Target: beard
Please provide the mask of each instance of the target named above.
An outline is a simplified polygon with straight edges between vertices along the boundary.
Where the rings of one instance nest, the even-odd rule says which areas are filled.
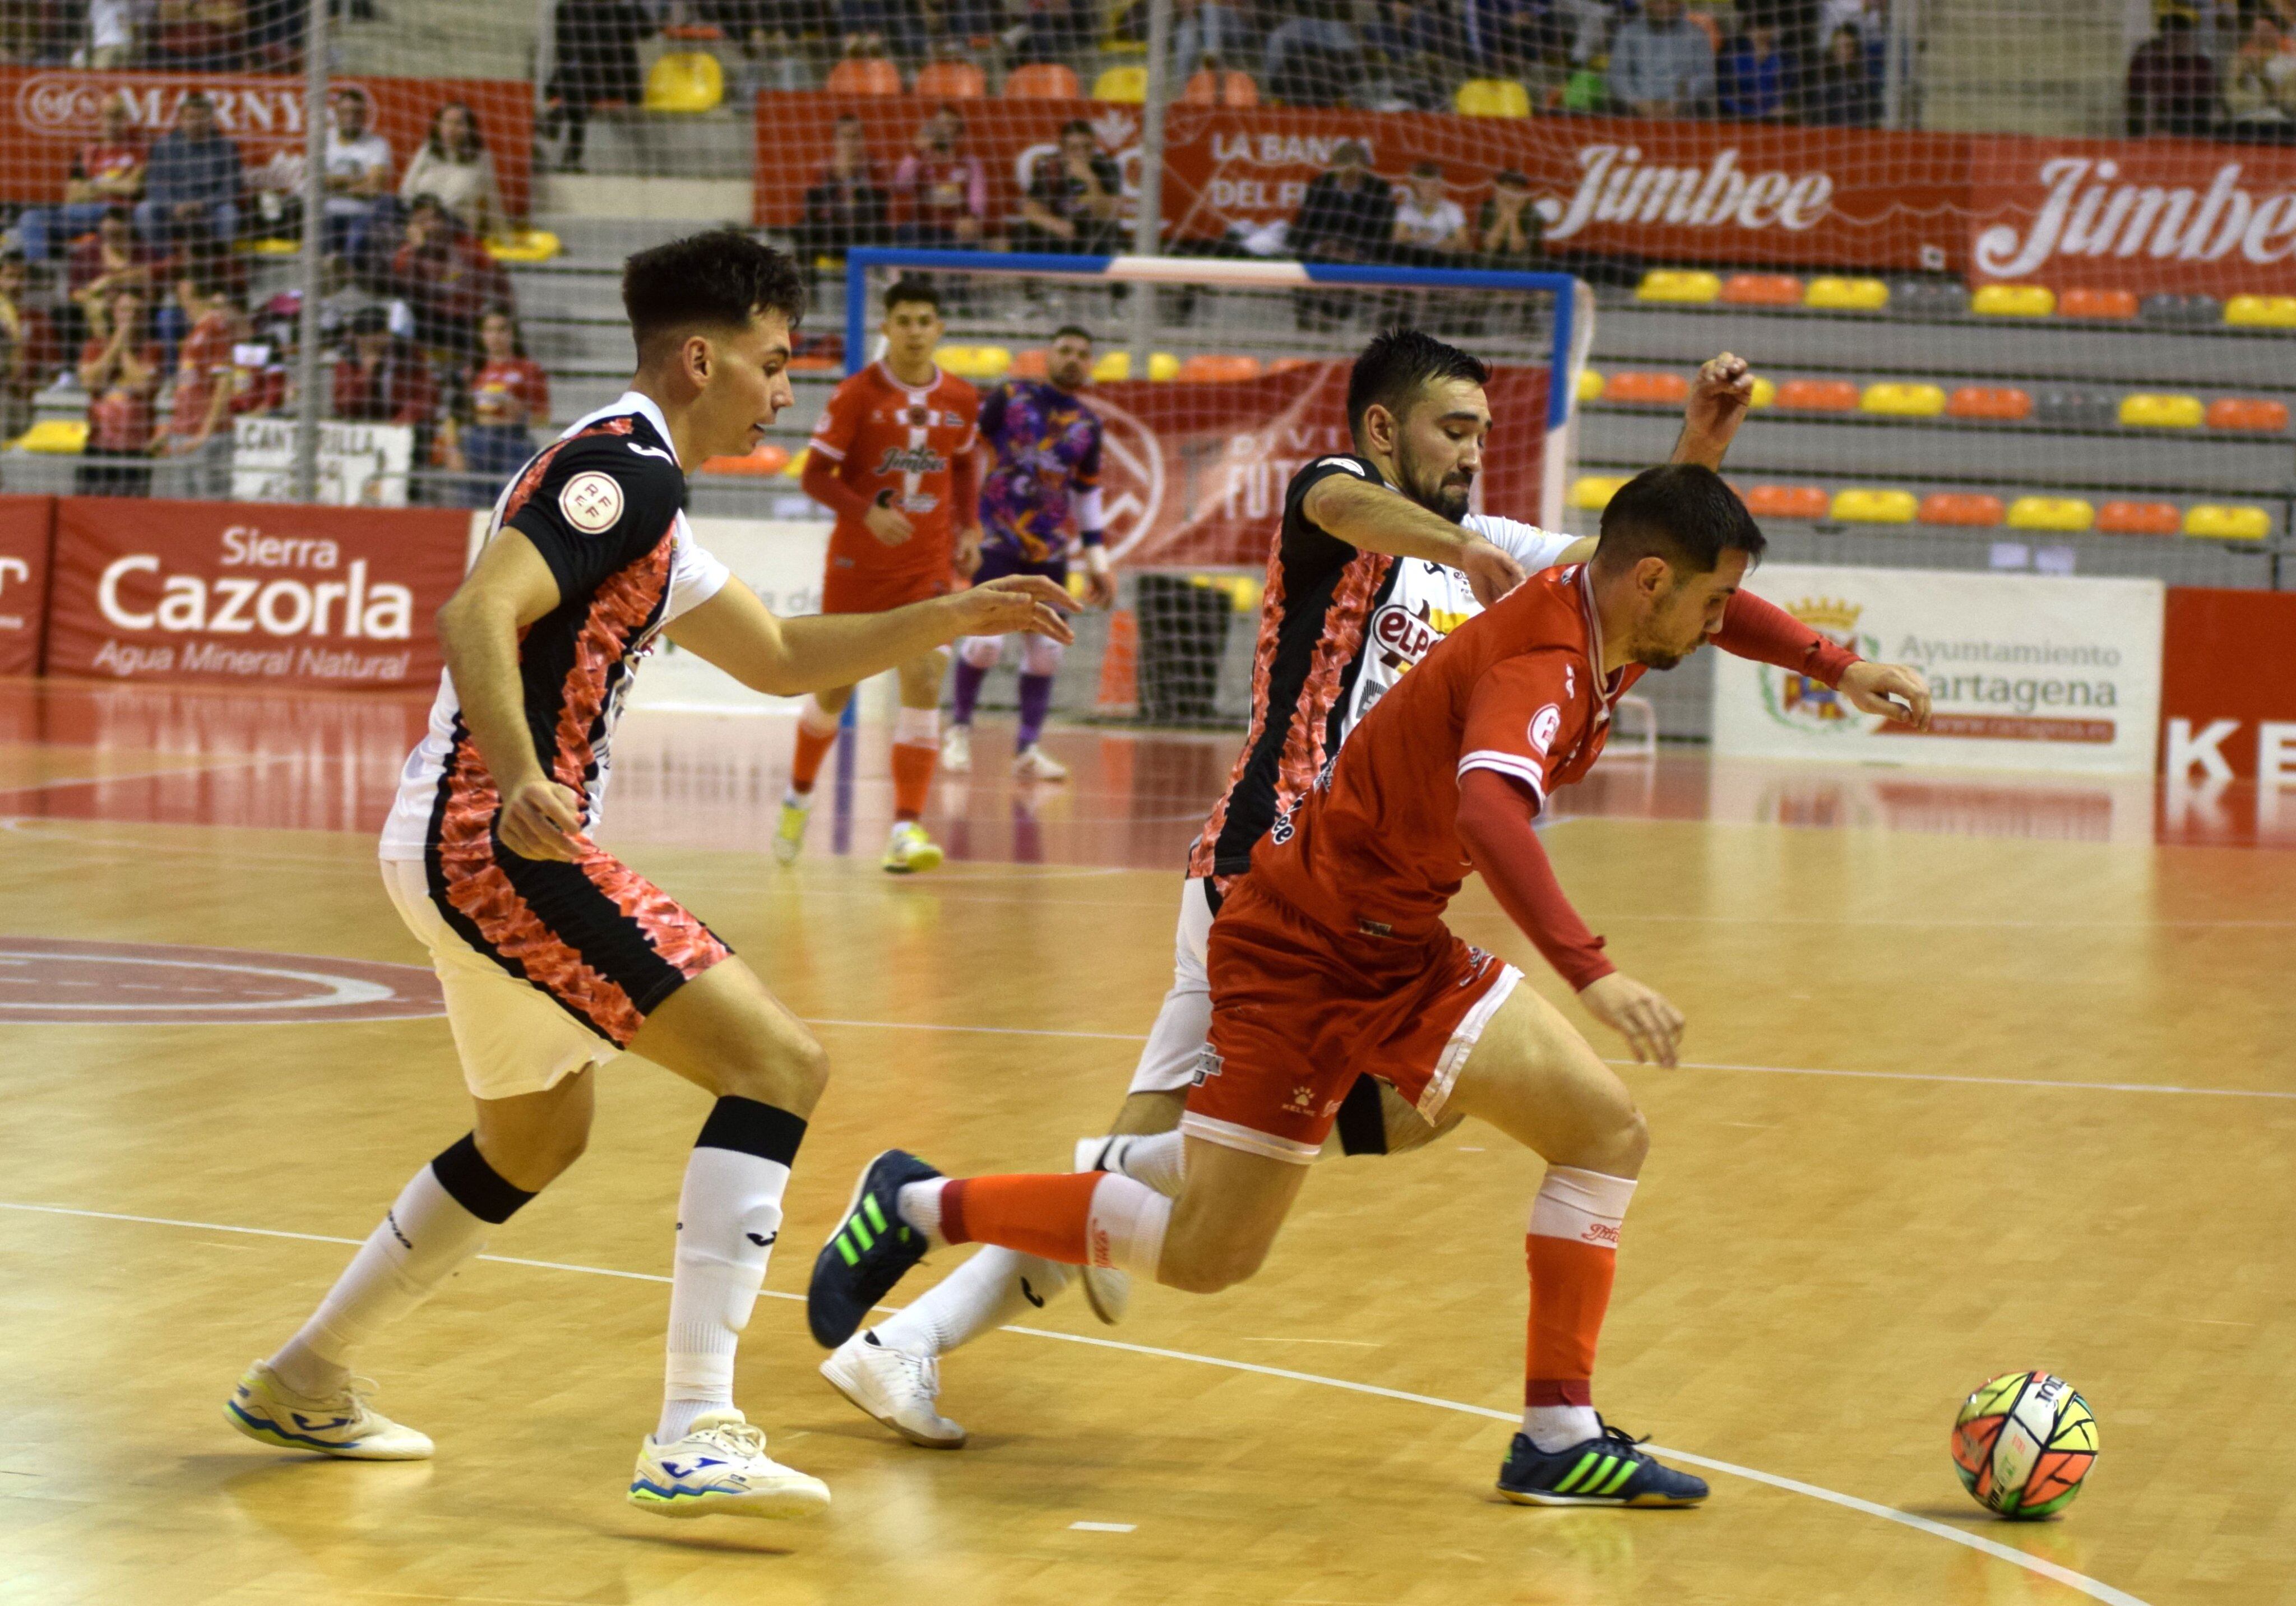
[[[1460,470],[1444,477],[1423,472],[1415,463],[1398,455],[1397,465],[1399,484],[1398,488],[1410,500],[1456,524],[1462,521],[1469,510],[1473,474]]]

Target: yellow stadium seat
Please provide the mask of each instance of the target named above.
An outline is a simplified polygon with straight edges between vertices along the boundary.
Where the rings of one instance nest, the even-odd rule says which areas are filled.
[[[2231,298],[2226,304],[2224,320],[2226,324],[2245,326],[2287,327],[2296,326],[2296,295],[2241,295]]]
[[[2009,507],[2005,521],[2011,529],[2058,532],[2077,532],[2087,530],[2094,522],[2094,509],[2088,502],[2077,498],[2030,496],[2016,498]]]
[[[1638,300],[1675,303],[1704,303],[1716,301],[1721,290],[1718,275],[1706,271],[1655,269],[1645,274],[1636,292]]]
[[[1628,481],[1628,476],[1581,476],[1572,485],[1570,495],[1570,504],[1577,508],[1597,511],[1606,506],[1609,501]]]
[[[1504,118],[1528,118],[1531,111],[1529,93],[1524,84],[1513,79],[1477,78],[1463,81],[1455,95],[1455,110],[1462,115]]]
[[[485,248],[496,261],[523,264],[545,262],[555,258],[562,252],[562,242],[556,234],[546,230],[522,229],[513,234],[488,240]]]
[[[647,75],[644,102],[646,111],[670,113],[699,113],[712,111],[722,103],[724,97],[723,71],[716,57],[705,52],[685,51],[668,53],[656,60]]]
[[[2190,507],[2185,514],[2184,533],[2189,537],[2216,539],[2263,540],[2271,535],[2271,518],[2267,509],[2255,506],[2202,504]]]
[[[1090,99],[1100,102],[1130,104],[1144,104],[1147,89],[1147,70],[1143,64],[1111,66],[1099,74],[1093,86]]]
[[[793,479],[801,479],[809,455],[809,448],[801,448],[791,457],[780,472],[784,476]]]
[[[87,422],[83,419],[52,419],[38,421],[14,442],[16,448],[26,452],[62,455],[80,454],[85,448],[89,430]]]
[[[1600,399],[1604,388],[1604,375],[1590,368],[1581,371],[1576,387],[1576,399],[1581,403],[1590,403]]]
[[[2206,412],[2200,398],[2190,395],[2134,393],[2123,397],[2119,407],[2119,422],[2125,426],[2151,428],[2194,429],[2202,426]]]
[[[1751,408],[1759,409],[1769,407],[1775,400],[1778,388],[1775,382],[1764,376],[1752,376],[1752,387],[1749,405]]]
[[[1943,414],[1948,402],[1943,389],[1935,384],[1906,382],[1880,382],[1866,386],[1859,399],[1859,411],[1870,414],[1906,417],[1932,417]]]
[[[1822,276],[1810,280],[1802,303],[1808,307],[1842,310],[1877,311],[1886,308],[1890,299],[1888,285],[1879,278],[1861,277]]]
[[[1909,523],[1915,520],[1919,503],[1912,492],[1900,489],[1848,488],[1838,492],[1833,499],[1829,516],[1837,521],[1858,523]]]
[[[268,256],[293,256],[299,250],[299,242],[294,239],[267,236],[239,242],[236,248],[248,253]]]
[[[2053,315],[2056,308],[2056,298],[2053,291],[2041,285],[1993,284],[1978,288],[1971,300],[1971,312],[1981,316],[2043,317]]]
[[[1092,378],[1098,382],[1119,381],[1131,378],[1130,353],[1120,349],[1104,353],[1095,363],[1092,371]],[[1166,352],[1152,352],[1150,358],[1148,377],[1152,381],[1170,381],[1178,378],[1182,365],[1176,355]]]
[[[934,361],[943,371],[966,380],[993,380],[1002,377],[1012,366],[1012,354],[1008,348],[992,345],[953,345],[938,348],[934,354]]]

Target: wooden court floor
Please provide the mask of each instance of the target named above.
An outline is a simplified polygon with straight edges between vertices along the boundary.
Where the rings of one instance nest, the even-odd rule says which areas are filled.
[[[1627,1069],[1656,1141],[1628,1230],[1596,1395],[1611,1417],[1706,1468],[1715,1496],[1694,1512],[1551,1512],[1505,1505],[1490,1491],[1520,1389],[1522,1218],[1538,1167],[1472,1124],[1424,1152],[1320,1168],[1261,1278],[1213,1299],[1143,1290],[1125,1327],[1104,1329],[1072,1298],[946,1362],[943,1407],[973,1432],[954,1454],[900,1443],[827,1389],[794,1297],[860,1162],[896,1142],[952,1170],[1053,1165],[1111,1112],[1168,977],[1178,853],[1225,766],[1228,741],[1057,733],[1076,784],[1022,796],[997,774],[1003,733],[983,731],[981,776],[942,790],[938,830],[962,855],[933,878],[882,877],[882,737],[866,733],[808,862],[785,872],[766,857],[785,724],[632,716],[606,840],[704,914],[822,1034],[836,1069],[791,1187],[789,1227],[742,1351],[740,1396],[783,1456],[832,1483],[834,1510],[814,1524],[660,1523],[621,1504],[632,1454],[655,1408],[674,1198],[703,1095],[634,1061],[606,1071],[591,1153],[370,1359],[386,1408],[438,1439],[431,1463],[357,1466],[281,1455],[229,1432],[220,1405],[241,1369],[299,1321],[407,1174],[467,1123],[444,1020],[379,1008],[269,1024],[135,1024],[120,977],[69,944],[178,945],[401,965],[421,959],[382,898],[370,836],[421,706],[0,685],[0,1602],[1243,1602],[1998,1606],[2074,1601],[2235,1606],[2296,1602],[2296,798],[2164,801],[2143,788],[1608,761],[1546,838],[1565,883],[1626,968],[1669,992],[1692,1020],[1683,1069]],[[1946,1448],[1958,1399],[1988,1375],[2036,1365],[2069,1376],[2097,1411],[2103,1452],[2086,1493],[2059,1523],[2000,1525],[1961,1494]],[[1562,990],[1472,889],[1456,923]]]

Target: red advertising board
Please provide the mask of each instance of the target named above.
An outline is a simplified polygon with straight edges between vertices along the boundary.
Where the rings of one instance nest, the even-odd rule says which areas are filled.
[[[1162,212],[1174,239],[1211,239],[1294,217],[1305,188],[1343,136],[1366,143],[1376,171],[1398,182],[1417,160],[1438,162],[1455,197],[1472,205],[1500,168],[1516,168],[1529,177],[1554,248],[1682,262],[1966,273],[1973,280],[2215,293],[2285,292],[2296,275],[2296,151],[2175,140],[2111,141],[1591,118],[1471,119],[1439,114],[1173,106],[1168,119]],[[872,155],[890,175],[934,105],[929,99],[789,94],[758,101],[756,221],[785,228],[802,217],[804,190],[827,160],[834,119],[849,114],[864,120]],[[1083,119],[1137,192],[1141,115],[1136,108],[1105,103],[1022,101],[967,103],[964,147],[983,160],[990,180],[992,218],[1013,217],[1035,158],[1054,149],[1061,125]]]
[[[46,203],[62,201],[73,155],[98,132],[102,103],[115,93],[126,98],[133,123],[148,141],[171,127],[184,95],[203,90],[214,104],[219,128],[239,146],[244,169],[251,173],[281,153],[299,153],[304,145],[304,86],[300,78],[217,73],[146,73],[0,67],[0,199]],[[516,81],[358,77],[335,80],[362,86],[373,110],[373,127],[388,140],[399,172],[426,135],[431,115],[442,102],[459,99],[471,108],[495,168],[506,208],[514,217],[526,214],[530,174],[533,86]]]
[[[462,579],[471,519],[464,512],[66,497],[58,502],[45,663],[48,673],[164,681],[198,680],[352,688],[418,685],[435,681],[442,665],[431,618]]]
[[[37,496],[0,496],[0,676],[37,674],[46,609],[54,499]]]
[[[2162,766],[2172,782],[2259,778],[2268,769],[2296,783],[2296,593],[2171,586],[2166,594],[2162,699]]]

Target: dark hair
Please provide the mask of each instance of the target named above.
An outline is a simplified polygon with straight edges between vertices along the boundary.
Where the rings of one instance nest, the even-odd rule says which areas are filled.
[[[1436,177],[1442,177],[1442,168],[1439,163],[1431,160],[1423,160],[1414,164],[1410,171],[1412,176]]]
[[[1767,539],[1736,493],[1715,471],[1701,465],[1675,463],[1648,469],[1620,488],[1603,511],[1595,562],[1609,571],[1653,555],[1663,558],[1674,569],[1693,573],[1711,572],[1726,550],[1744,551],[1751,561],[1760,559]]]
[[[1089,137],[1094,137],[1094,131],[1090,123],[1081,119],[1076,119],[1069,121],[1061,127],[1059,137],[1063,140],[1072,134],[1081,133]]]
[[[1068,324],[1061,326],[1052,332],[1051,340],[1054,341],[1072,336],[1091,344],[1094,339],[1090,332],[1077,324]]]
[[[436,108],[430,119],[425,143],[433,159],[464,163],[473,160],[484,152],[484,143],[480,134],[476,115],[470,104],[463,100],[448,100]],[[462,148],[450,152],[445,147],[439,127],[447,111],[460,109],[464,114],[466,141]]]
[[[922,279],[905,276],[888,286],[883,294],[883,309],[889,315],[901,305],[923,304],[931,307],[937,315],[942,310],[940,294],[931,283]]]
[[[511,306],[501,302],[492,302],[484,307],[480,315],[479,324],[481,327],[486,318],[500,316],[508,324],[512,331],[513,355],[522,358],[529,356],[523,344],[522,332],[514,310]],[[481,352],[477,362],[485,360]]]
[[[660,341],[693,328],[738,329],[757,314],[779,314],[792,326],[802,317],[807,299],[803,278],[793,258],[728,225],[691,235],[648,249],[627,259],[621,294],[641,362]]]
[[[1480,386],[1488,381],[1489,368],[1472,355],[1414,328],[1398,327],[1382,332],[1368,344],[1351,367],[1347,397],[1347,418],[1351,433],[1359,434],[1369,407],[1379,404],[1399,420],[1425,387],[1443,380],[1464,380]]]

